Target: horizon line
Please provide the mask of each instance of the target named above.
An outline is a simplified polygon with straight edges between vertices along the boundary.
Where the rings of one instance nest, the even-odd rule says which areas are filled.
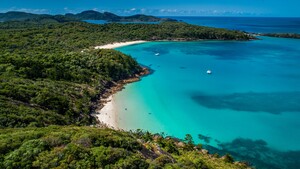
[[[117,12],[113,12],[108,10],[98,11],[99,10],[90,9],[82,10],[78,12],[69,12],[59,13],[43,12],[25,11],[21,9],[20,10],[16,9],[17,10],[0,10],[0,13],[5,14],[3,13],[14,12],[20,12],[32,14],[43,15],[57,15],[74,14],[78,14],[87,11],[93,11],[101,13],[107,12],[115,14],[120,16],[124,16],[141,15],[146,15],[160,17],[236,17],[261,18],[300,18],[300,16],[279,16],[273,15],[275,16],[261,15],[251,15],[247,14],[243,15],[205,15],[159,15],[143,13],[135,13],[127,15],[121,14],[117,14]]]

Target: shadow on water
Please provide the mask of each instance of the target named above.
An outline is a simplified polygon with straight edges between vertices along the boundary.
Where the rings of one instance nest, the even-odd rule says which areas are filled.
[[[247,161],[252,165],[259,169],[299,169],[300,163],[300,151],[292,151],[282,152],[268,147],[267,143],[263,140],[255,140],[240,138],[238,138],[228,143],[220,143],[218,148],[213,147],[208,145],[204,145],[204,148],[209,150],[212,153],[217,153],[221,155],[225,155],[227,153],[231,154],[236,160],[241,161]]]
[[[238,111],[259,112],[265,112],[275,114],[279,114],[283,112],[300,112],[300,94],[299,90],[294,92],[286,92],[264,93],[258,93],[254,92],[244,93],[237,93],[225,95],[212,95],[200,94],[192,95],[191,97],[194,101],[202,106],[213,109],[229,109]]]

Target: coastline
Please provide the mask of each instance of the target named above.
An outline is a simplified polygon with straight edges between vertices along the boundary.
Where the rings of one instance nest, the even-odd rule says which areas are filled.
[[[118,129],[117,122],[116,123],[117,117],[117,113],[115,109],[113,97],[113,94],[106,98],[102,99],[100,102],[100,106],[103,107],[99,110],[96,110],[96,116],[98,120],[99,121],[101,126],[110,127],[108,128]]]
[[[98,108],[96,110],[95,118],[96,116],[98,123],[99,121],[98,126],[102,127],[106,127],[118,130],[120,129],[117,122],[118,117],[118,113],[116,109],[115,110],[114,95],[115,93],[122,90],[126,84],[136,82],[141,80],[141,77],[145,76],[150,74],[150,70],[148,68],[142,67],[142,71],[138,74],[135,74],[134,76],[127,79],[121,80],[117,82],[113,82],[110,86],[109,89],[105,90],[100,96],[100,100],[98,104]]]
[[[117,92],[122,90],[126,84],[135,82],[140,80],[141,77],[150,74],[150,70],[146,67],[142,67],[142,70],[139,74],[135,74],[134,76],[127,79],[124,79],[117,82],[112,82],[111,84],[107,84],[110,88],[104,91],[100,94],[100,99],[98,103],[98,106],[95,112],[96,112],[95,116],[98,122],[98,126],[102,127],[106,127],[114,129],[119,129],[117,121],[118,117],[118,114],[115,108],[114,98],[114,94]],[[95,49],[112,49],[125,46],[143,43],[147,42],[148,41],[138,40],[139,41],[135,41],[121,42],[113,43],[101,46],[96,46]]]
[[[100,46],[96,46],[95,49],[112,49],[125,46],[137,44],[144,43],[148,41],[138,40],[136,41],[120,42],[113,43]]]

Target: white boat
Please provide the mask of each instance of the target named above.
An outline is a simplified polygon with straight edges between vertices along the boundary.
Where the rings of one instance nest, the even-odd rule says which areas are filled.
[[[212,71],[211,70],[207,70],[206,74],[207,73],[208,74],[212,74]]]
[[[159,56],[160,54],[159,53],[155,53],[155,56]]]

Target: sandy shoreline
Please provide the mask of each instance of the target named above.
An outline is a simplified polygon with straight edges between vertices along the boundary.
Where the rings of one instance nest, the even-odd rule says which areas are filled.
[[[115,105],[114,98],[114,94],[117,92],[122,90],[126,84],[136,82],[140,80],[140,77],[147,75],[151,72],[146,68],[143,68],[142,72],[139,73],[141,74],[136,74],[135,76],[118,82],[113,85],[102,94],[101,97],[99,104],[99,108],[96,110],[96,114],[95,115],[100,123],[100,126],[103,126],[115,129],[120,129],[118,125],[117,121],[119,118],[117,110]]]
[[[118,129],[117,122],[117,110],[116,112],[114,102],[113,95],[112,95],[107,98],[102,100],[102,102],[106,102],[103,107],[99,110],[97,112],[96,116],[102,125],[103,125],[110,128],[117,129]]]
[[[107,127],[115,129],[120,129],[117,121],[119,118],[114,99],[114,94],[117,92],[122,90],[126,84],[134,82],[139,81],[141,76],[148,74],[148,69],[144,68],[143,72],[141,72],[141,74],[131,78],[119,81],[120,82],[116,83],[104,92],[101,96],[101,98],[98,104],[99,104],[99,108],[96,110],[96,114],[95,115],[99,122],[100,122],[100,126],[105,127]]]
[[[116,48],[130,45],[144,43],[148,41],[138,40],[140,41],[136,41],[122,42],[113,43],[109,44],[100,46],[96,46],[95,49],[112,49]]]
[[[100,102],[100,105],[98,110],[96,110],[96,115],[95,115],[100,123],[101,126],[103,126],[115,129],[119,129],[117,121],[118,117],[118,113],[115,106],[114,99],[114,94],[119,91],[123,89],[126,84],[134,82],[139,81],[141,76],[148,74],[149,74],[149,70],[145,68],[144,68],[142,72],[139,74],[134,75],[136,76],[121,81],[112,86],[106,91],[102,94]],[[141,41],[136,41],[124,42],[114,43],[101,46],[96,46],[95,49],[112,49],[124,46],[148,42],[144,41],[140,40]]]
[[[135,82],[140,80],[141,77],[150,74],[150,72],[148,68],[142,68],[141,72],[127,79],[121,80],[117,82],[113,82],[113,84],[101,94],[101,96],[100,100],[98,104],[98,109],[96,109],[96,113],[95,115],[97,119],[99,122],[99,126],[112,128],[115,129],[120,129],[117,121],[119,118],[117,110],[115,105],[114,98],[114,94],[119,91],[123,89],[126,84]],[[144,43],[146,41],[135,41],[133,42],[129,42],[120,44],[120,43],[114,45],[112,44],[111,43],[109,47],[117,47],[116,46],[120,47],[120,45],[125,46],[125,44],[128,45],[140,43]],[[109,46],[105,44],[105,49]]]

